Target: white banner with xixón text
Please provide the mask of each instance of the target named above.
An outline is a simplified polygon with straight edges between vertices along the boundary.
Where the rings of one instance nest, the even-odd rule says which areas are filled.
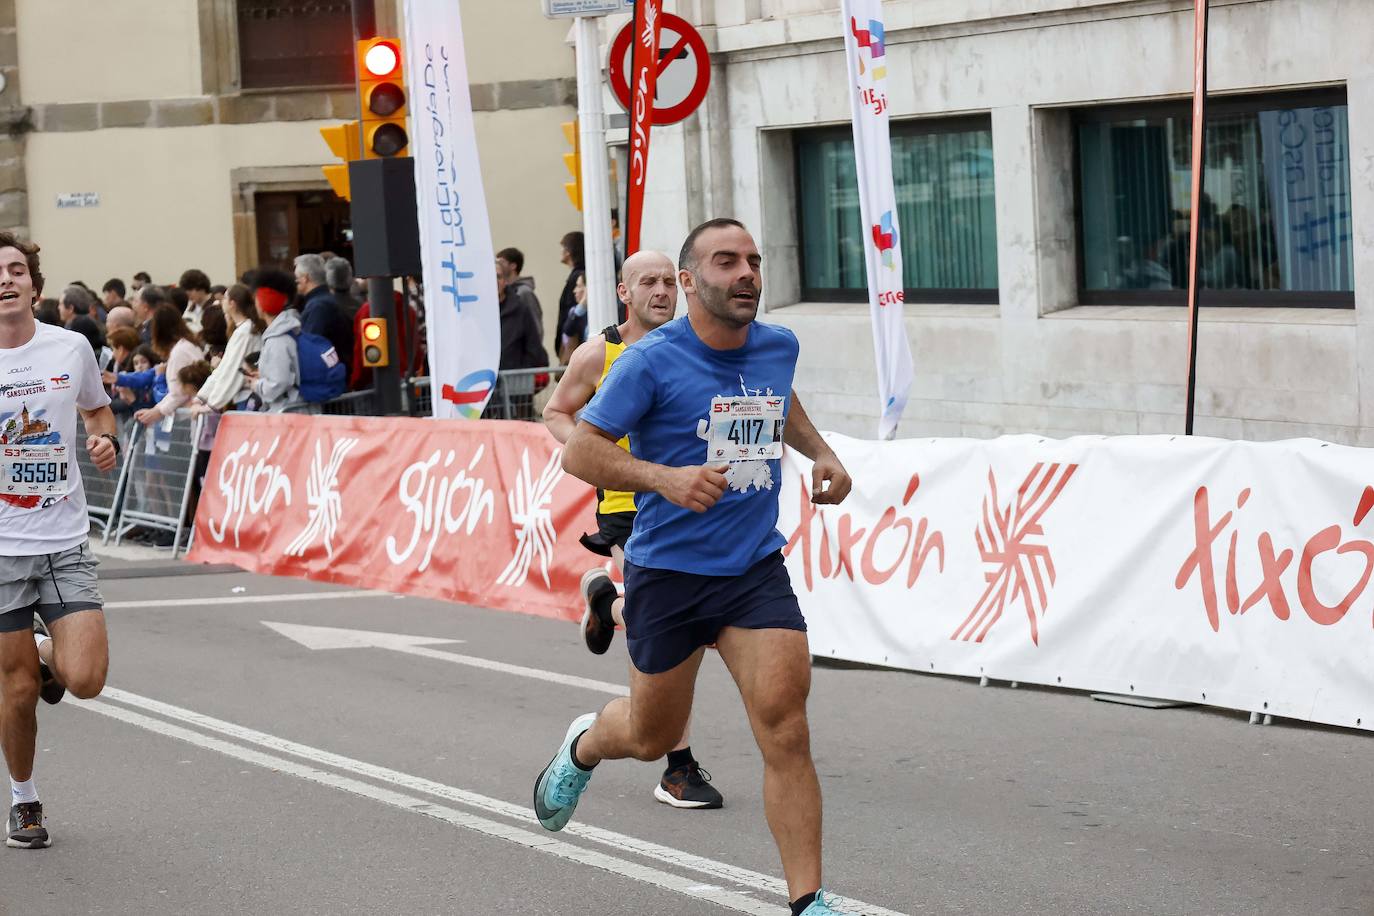
[[[856,481],[852,497],[840,507],[813,507],[808,497],[809,465],[788,451],[779,528],[788,540],[788,566],[810,628],[812,651],[819,655],[923,671],[1180,700],[1352,727],[1374,728],[1374,463],[1370,451],[1311,440],[1259,443],[1161,436],[1051,440],[1021,435],[993,440],[919,439],[878,442],[827,436]]]

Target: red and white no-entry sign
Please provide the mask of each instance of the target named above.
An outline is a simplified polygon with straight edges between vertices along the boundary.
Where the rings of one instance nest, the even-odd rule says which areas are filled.
[[[698,31],[687,21],[676,15],[665,13],[661,15],[660,56],[652,121],[655,126],[676,123],[692,114],[706,96],[710,80],[710,61],[705,43]],[[617,35],[611,45],[608,66],[611,90],[627,112],[632,104],[629,78],[635,24],[632,19]]]

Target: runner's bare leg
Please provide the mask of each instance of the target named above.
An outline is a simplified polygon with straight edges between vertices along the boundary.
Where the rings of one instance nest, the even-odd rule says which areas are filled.
[[[52,640],[44,644],[42,654],[57,680],[79,699],[89,699],[99,695],[104,686],[108,668],[108,641],[103,611],[92,609],[72,613],[53,622],[49,627]]]
[[[724,628],[718,637],[718,650],[738,685],[764,764],[764,799],[766,816],[780,853],[790,899],[795,900],[821,887],[821,844],[822,806],[821,791],[811,753],[806,707],[811,681],[811,660],[806,633],[797,630]]]
[[[0,742],[11,779],[22,783],[32,778],[37,729],[36,709],[40,690],[40,671],[32,630],[26,629],[21,631],[0,633]]]
[[[577,742],[577,759],[584,765],[593,766],[604,759],[636,759],[648,762],[663,758],[685,731],[692,707],[696,677],[706,650],[698,649],[684,662],[667,672],[651,675],[640,672],[631,665],[630,678],[630,697],[614,699],[601,711],[593,725]]]

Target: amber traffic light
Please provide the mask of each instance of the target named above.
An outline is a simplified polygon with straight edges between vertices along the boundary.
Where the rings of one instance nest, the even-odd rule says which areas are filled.
[[[571,180],[564,183],[564,187],[570,201],[575,209],[581,211],[582,205],[579,128],[578,121],[562,122],[561,127],[566,140],[572,151],[563,153],[563,161],[571,176]]]
[[[381,318],[365,318],[361,323],[362,345],[362,362],[365,367],[374,368],[389,366],[389,346],[386,320]]]
[[[398,38],[374,38],[358,42],[357,54],[359,97],[362,128],[362,159],[403,157],[408,155],[409,140],[406,126],[407,114],[407,98],[405,89],[402,44]]]
[[[350,201],[351,193],[348,162],[361,158],[360,153],[359,126],[356,121],[320,128],[320,132],[332,153],[341,160],[341,164],[323,165],[322,170],[331,187],[340,198]]]

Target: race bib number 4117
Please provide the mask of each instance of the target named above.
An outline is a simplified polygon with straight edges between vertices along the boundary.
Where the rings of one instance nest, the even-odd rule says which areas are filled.
[[[23,496],[39,496],[66,495],[69,488],[69,465],[66,445],[28,446],[0,446],[0,493]]]
[[[742,396],[738,397],[717,397],[712,399],[708,441],[708,462],[735,462],[781,459],[785,425],[785,398],[780,396]]]

